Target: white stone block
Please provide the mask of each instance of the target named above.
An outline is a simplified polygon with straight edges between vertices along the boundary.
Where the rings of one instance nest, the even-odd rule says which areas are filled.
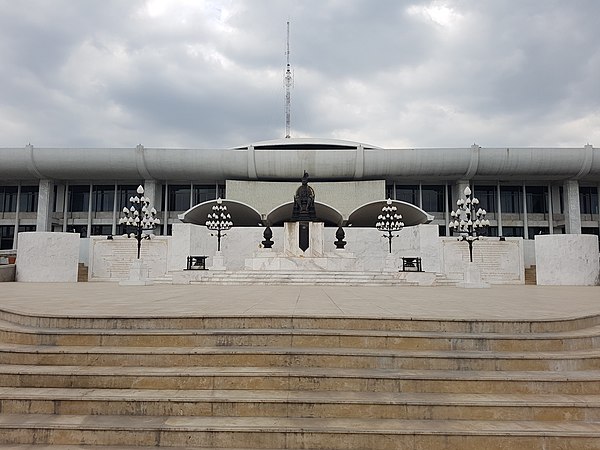
[[[18,251],[16,275],[16,280],[23,282],[77,282],[80,240],[79,234],[73,233],[43,232],[21,232],[18,237]]]
[[[539,235],[535,237],[536,271],[537,285],[598,285],[600,275],[598,237],[593,235],[556,234],[557,235]]]
[[[495,238],[482,238],[473,243],[473,260],[479,268],[482,282],[494,284],[524,284],[524,271],[523,238],[506,238],[505,242]],[[441,239],[442,245],[442,264],[443,272],[449,279],[466,282],[467,274],[466,269],[470,261],[468,243],[464,241],[460,241],[456,238],[449,237]]]

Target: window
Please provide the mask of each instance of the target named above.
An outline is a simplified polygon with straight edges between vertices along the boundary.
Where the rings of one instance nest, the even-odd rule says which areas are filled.
[[[503,232],[503,236],[508,237],[524,237],[524,228],[522,227],[504,227],[502,228]]]
[[[419,185],[396,185],[396,200],[398,200],[413,204],[414,205],[419,205]]]
[[[19,204],[19,210],[22,212],[36,212],[38,203],[39,187],[37,186],[22,186],[21,188]]]
[[[522,187],[518,186],[500,186],[500,193],[501,207],[502,213],[523,213],[522,194]],[[508,233],[504,235],[509,236]]]
[[[209,200],[213,200],[217,198],[216,185],[193,185],[193,204],[195,205]],[[190,207],[188,206],[186,210]]]
[[[544,214],[548,213],[548,189],[543,186],[526,186],[527,212],[535,214]]]
[[[71,212],[87,212],[89,209],[89,197],[90,185],[73,185],[69,186],[68,209]]]
[[[497,203],[496,186],[483,186],[475,185],[473,194],[479,201],[479,207],[486,210],[487,213],[493,213],[497,212]]]
[[[125,207],[129,208],[131,206],[130,197],[138,196],[137,191],[139,185],[118,185],[117,190],[118,199],[117,206],[117,212],[121,211]]]
[[[168,211],[187,211],[190,207],[190,185],[169,185],[167,197],[168,197]]]
[[[111,235],[112,233],[112,225],[92,225],[91,229],[92,233],[90,234],[95,235]]]
[[[67,227],[67,232],[71,232],[79,234],[81,238],[86,238],[87,236],[87,226],[85,225],[73,225]]]
[[[97,212],[112,212],[114,207],[115,186],[111,185],[94,185],[92,193],[92,211]]]
[[[422,209],[428,212],[444,212],[444,205],[445,189],[444,185],[423,185],[421,189],[422,201]]]
[[[5,186],[0,188],[0,212],[16,212],[17,200],[17,196],[18,190],[17,186]]]
[[[393,184],[386,184],[385,198],[395,199],[394,192],[394,188]]]
[[[14,248],[13,247],[14,233],[14,226],[8,226],[0,226],[0,250],[5,250]]]
[[[534,240],[536,235],[544,235],[549,234],[549,228],[547,227],[528,227],[528,238]]]
[[[579,186],[580,212],[583,214],[599,214],[598,189],[595,187],[585,187]]]

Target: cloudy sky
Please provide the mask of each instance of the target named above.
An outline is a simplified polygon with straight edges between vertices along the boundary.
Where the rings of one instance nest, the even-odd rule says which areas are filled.
[[[414,147],[515,146],[600,146],[600,1],[591,0],[145,0],[0,0],[0,147],[24,146],[29,142],[40,147],[130,147],[141,143],[149,147],[228,147],[285,136],[284,91],[286,20],[291,22],[291,63],[294,73],[292,97],[292,136],[349,139],[392,148]]]

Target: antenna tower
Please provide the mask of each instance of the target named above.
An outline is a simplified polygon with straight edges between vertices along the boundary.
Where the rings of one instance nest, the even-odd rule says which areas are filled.
[[[284,78],[285,90],[285,121],[286,133],[285,138],[290,138],[291,118],[291,96],[290,92],[293,85],[293,77],[290,64],[290,31],[290,24],[288,20],[287,25],[286,55],[286,69]]]

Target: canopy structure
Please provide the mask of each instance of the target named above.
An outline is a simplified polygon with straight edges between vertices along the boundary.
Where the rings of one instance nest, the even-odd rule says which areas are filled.
[[[345,225],[355,227],[374,227],[382,210],[382,207],[387,205],[387,200],[380,200],[365,204],[354,210],[349,216]],[[392,200],[392,205],[396,206],[398,213],[402,215],[402,220],[405,227],[414,226],[431,222],[434,217],[415,205],[402,201]]]
[[[233,200],[222,199],[222,204],[226,206],[229,214],[231,214],[234,226],[243,227],[249,227],[262,226],[264,221],[258,211],[245,203]],[[217,204],[217,200],[211,200],[199,204],[191,208],[178,216],[181,221],[185,223],[189,223],[199,225],[205,225],[208,214],[212,212],[212,207]]]

